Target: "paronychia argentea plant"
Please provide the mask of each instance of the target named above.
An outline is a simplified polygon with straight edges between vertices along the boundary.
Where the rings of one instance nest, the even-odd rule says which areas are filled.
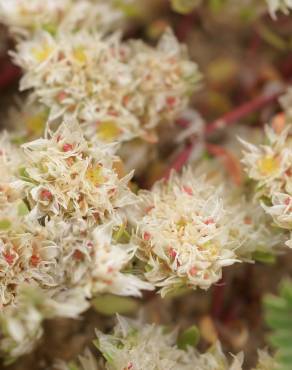
[[[156,290],[162,297],[186,289],[208,289],[221,279],[223,267],[236,263],[250,263],[277,255],[284,243],[291,248],[292,202],[291,88],[282,99],[284,114],[266,128],[266,139],[264,144],[242,142],[245,150],[242,160],[251,183],[242,182],[235,186],[216,160],[191,160],[188,166],[155,183],[151,189],[136,191],[132,171],[127,171],[122,156],[136,156],[132,146],[137,139],[153,145],[159,141],[159,129],[172,130],[175,121],[185,114],[194,115],[188,108],[192,93],[198,88],[201,77],[197,64],[190,59],[186,47],[177,40],[171,29],[166,29],[156,46],[124,37],[127,26],[127,12],[137,5],[135,1],[69,0],[0,0],[0,19],[7,27],[16,45],[11,54],[13,61],[23,71],[19,89],[27,94],[9,116],[15,131],[0,134],[0,290],[1,320],[0,354],[8,363],[33,350],[42,334],[42,321],[56,317],[76,317],[90,307],[91,299],[103,293],[125,296],[141,296],[143,290]],[[105,369],[112,370],[184,370],[240,370],[243,365],[243,355],[226,357],[219,343],[202,354],[191,345],[181,348],[177,343],[177,334],[160,326],[144,324],[119,317],[112,335],[98,332],[96,344],[105,359],[98,363],[88,351],[79,361],[85,370]],[[268,0],[272,17],[280,10],[287,14],[292,7],[291,0]],[[275,360],[264,351],[260,351],[257,370],[276,369]],[[186,13],[199,5],[200,1],[171,1],[175,11]],[[59,364],[60,368],[77,369],[76,365]],[[259,3],[259,12],[265,7]],[[280,349],[280,361],[284,356]]]

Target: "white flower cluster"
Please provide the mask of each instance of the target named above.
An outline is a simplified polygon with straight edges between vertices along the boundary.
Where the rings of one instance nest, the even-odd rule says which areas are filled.
[[[197,178],[191,170],[187,170],[180,176],[174,173],[167,183],[161,182],[156,184],[151,192],[145,191],[139,194],[141,200],[139,209],[140,217],[135,217],[136,221],[137,232],[134,238],[139,248],[138,256],[147,263],[145,277],[161,289],[161,294],[165,295],[171,290],[186,286],[194,288],[198,287],[206,289],[221,278],[222,267],[230,265],[238,261],[236,250],[240,245],[238,240],[232,236],[232,227],[235,222],[232,218],[236,217],[230,209],[226,209],[223,200],[223,189],[216,188],[205,177]]]
[[[6,364],[13,362],[18,357],[33,350],[37,342],[41,337],[43,332],[42,325],[42,321],[56,316],[73,318],[77,315],[79,311],[83,310],[88,306],[84,302],[83,294],[80,289],[78,301],[78,294],[68,291],[60,294],[58,302],[46,294],[38,287],[25,283],[18,288],[18,300],[17,305],[12,305],[8,306],[1,312],[0,317],[1,338],[0,345],[0,353],[5,359]]]
[[[239,353],[237,356],[231,355],[229,360],[223,353],[219,341],[204,353],[199,353],[195,348],[188,346],[186,350],[179,349],[176,343],[177,339],[177,332],[171,332],[165,327],[155,325],[143,324],[139,321],[135,321],[118,316],[118,322],[113,331],[113,334],[104,334],[98,331],[95,343],[98,348],[103,354],[105,361],[101,361],[97,362],[92,353],[87,349],[83,355],[79,357],[79,364],[76,363],[66,364],[60,361],[56,365],[56,370],[68,370],[72,369],[83,370],[167,370],[243,370],[243,354]],[[277,368],[275,359],[269,355],[266,351],[258,351],[258,362],[256,366],[253,370],[274,370]]]
[[[1,211],[0,224],[0,303],[3,310],[3,321],[9,320],[10,309],[22,310],[19,300],[21,287],[25,282],[41,290],[45,297],[55,303],[55,315],[75,317],[89,306],[88,300],[94,295],[105,292],[121,295],[140,295],[141,289],[152,289],[151,285],[128,272],[123,272],[135,255],[136,247],[126,240],[121,241],[126,228],[125,207],[133,204],[136,199],[128,186],[131,175],[120,179],[113,165],[117,158],[113,155],[111,146],[97,146],[85,140],[77,123],[64,123],[50,136],[24,145],[20,154],[10,145],[6,134],[1,141],[0,169],[2,177],[0,187],[0,207]],[[23,353],[32,346],[20,345],[15,353],[12,346],[10,355]],[[36,341],[39,336],[33,336]]]
[[[200,76],[194,63],[189,61],[184,47],[180,45],[170,30],[166,32],[155,49],[139,41],[121,42],[119,32],[104,38],[101,33],[83,31],[73,34],[67,34],[63,33],[57,38],[44,31],[35,34],[31,39],[19,43],[13,59],[25,72],[21,82],[21,90],[34,89],[32,99],[43,103],[49,110],[49,120],[53,121],[64,117],[77,118],[81,124],[87,136],[97,135],[102,141],[123,141],[139,136],[151,141],[155,140],[153,131],[159,123],[173,121],[187,106],[190,94],[196,85]]]
[[[107,361],[106,360],[105,370],[118,370],[122,369],[135,370],[174,370],[178,369],[183,370],[228,370],[242,370],[243,356],[240,354],[234,357],[231,364],[227,359],[223,353],[219,344],[218,344],[205,353],[201,354],[194,349],[190,347],[186,350],[179,349],[176,345],[176,333],[172,332],[168,333],[166,329],[160,326],[150,325],[142,325],[140,322],[128,320],[119,316],[117,325],[112,335],[107,335],[97,331],[97,345]]]
[[[195,288],[207,289],[222,277],[222,268],[237,262],[254,260],[255,256],[276,254],[278,246],[282,244],[284,239],[281,234],[271,229],[269,220],[260,206],[249,201],[243,194],[244,189],[235,187],[222,176],[218,176],[212,172],[212,165],[205,167],[205,172],[188,169],[184,171],[182,175],[173,174],[168,182],[163,181],[156,183],[151,191],[141,191],[139,195],[140,201],[136,211],[130,217],[136,231],[133,235],[133,241],[138,247],[137,255],[145,264],[145,278],[157,287],[161,288],[161,295],[164,296],[170,292],[182,288]]]
[[[80,29],[84,28],[89,29],[102,29],[104,33],[120,27],[125,15],[123,12],[123,8],[130,4],[132,0],[123,0],[119,1],[109,0],[105,1],[101,0],[11,0],[0,0],[0,18],[1,22],[9,27],[10,31],[18,37],[29,37],[38,30],[44,30],[52,34],[68,32],[69,33],[76,32]]]
[[[275,225],[283,229],[292,230],[292,214],[291,210],[292,198],[292,170],[291,166],[292,162],[292,142],[289,135],[291,128],[289,125],[279,132],[268,126],[266,128],[266,143],[260,146],[257,146],[243,141],[246,150],[245,151],[243,161],[246,167],[246,170],[250,178],[257,182],[256,197],[261,199],[261,204],[266,213],[272,217]],[[291,235],[289,241],[285,243],[290,247],[292,247]]]
[[[276,12],[279,11],[281,11],[285,13],[286,14],[287,14],[290,12],[288,11],[292,9],[292,0],[267,0],[267,1],[271,15],[274,17],[276,16]]]
[[[128,183],[133,174],[130,174],[120,180],[113,164],[119,160],[114,154],[114,149],[112,145],[97,146],[85,139],[80,128],[76,122],[66,122],[50,137],[43,139],[39,139],[23,145],[23,149],[25,157],[25,170],[24,179],[19,186],[23,185],[31,210],[31,217],[38,219],[47,215],[51,216],[56,215],[61,216],[64,220],[68,217],[84,218],[91,224],[103,222],[107,216],[113,216],[117,210],[136,201],[134,194],[128,189]]]

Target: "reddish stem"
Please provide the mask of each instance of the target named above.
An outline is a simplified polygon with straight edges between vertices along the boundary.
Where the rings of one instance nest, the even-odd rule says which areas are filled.
[[[219,129],[223,129],[241,119],[244,118],[252,113],[262,109],[268,105],[275,102],[279,97],[279,96],[283,94],[284,90],[282,90],[270,95],[265,95],[257,97],[249,102],[245,103],[232,111],[219,118],[207,125],[206,130],[206,134],[210,134]]]
[[[181,151],[173,162],[166,171],[163,176],[164,180],[168,180],[172,171],[173,170],[174,170],[178,172],[181,170],[184,165],[188,160],[190,156],[195,142],[193,141],[189,144]]]
[[[211,309],[211,313],[213,318],[218,319],[220,318],[223,310],[225,291],[225,289],[226,285],[224,281],[224,280],[223,276],[222,278],[213,288],[212,296]]]
[[[244,118],[254,112],[258,111],[275,102],[278,100],[279,96],[283,94],[284,90],[282,90],[270,95],[265,95],[257,97],[249,102],[245,103],[218,119],[217,119],[206,126],[205,134],[208,135],[213,133],[219,129],[223,129],[233,124],[239,120]],[[189,159],[196,141],[194,138],[178,155],[177,157],[169,167],[162,178],[168,179],[170,174],[172,170],[180,171]],[[180,124],[178,119],[178,124]]]
[[[20,77],[21,73],[20,69],[17,66],[13,65],[9,59],[4,59],[0,60],[0,90],[2,90],[6,88],[13,83]]]

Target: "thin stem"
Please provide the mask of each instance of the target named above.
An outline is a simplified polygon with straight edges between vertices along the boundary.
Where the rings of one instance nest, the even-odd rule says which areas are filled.
[[[2,59],[4,60],[0,60],[0,90],[2,90],[6,88],[13,83],[20,77],[21,73],[19,68],[11,63],[12,62],[7,59]]]
[[[282,90],[270,95],[266,95],[260,96],[248,102],[243,104],[232,111],[219,118],[207,125],[206,130],[206,134],[210,134],[219,129],[223,129],[232,124],[244,118],[253,113],[262,109],[278,100],[279,96],[283,94],[284,90]]]
[[[283,94],[284,90],[281,90],[273,94],[260,96],[248,102],[241,105],[230,112],[210,123],[206,127],[205,134],[209,135],[220,129],[223,129],[229,126],[246,117],[252,113],[256,112],[277,101],[279,96]],[[168,179],[170,174],[172,170],[180,171],[187,162],[191,156],[192,150],[196,142],[196,139],[192,139],[183,149],[169,167],[162,178]],[[179,119],[178,122],[179,125]]]

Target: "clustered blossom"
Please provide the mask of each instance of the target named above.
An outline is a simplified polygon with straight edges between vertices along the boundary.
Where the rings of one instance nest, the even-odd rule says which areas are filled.
[[[18,357],[33,350],[37,342],[41,337],[43,332],[42,323],[43,319],[48,319],[59,316],[73,318],[82,310],[86,309],[87,305],[83,301],[83,295],[81,289],[79,292],[79,301],[77,292],[65,291],[60,294],[58,302],[45,293],[38,286],[29,285],[25,283],[19,287],[17,304],[8,306],[1,312],[0,317],[1,336],[0,349],[1,356],[3,356],[6,364],[13,362]]]
[[[15,33],[26,37],[17,38],[17,51],[13,53],[15,61],[25,72],[21,82],[21,90],[32,89],[29,101],[35,109],[35,104],[42,104],[47,111],[49,120],[61,122],[66,117],[77,118],[87,136],[97,135],[102,141],[126,141],[138,136],[152,142],[156,140],[155,128],[160,124],[173,121],[186,107],[190,96],[200,78],[197,65],[189,60],[185,47],[180,45],[172,33],[167,31],[155,49],[139,40],[121,41],[121,25],[119,19],[126,16],[122,13],[133,5],[131,0],[110,1],[70,0],[60,1],[14,0],[10,2],[0,1],[0,17]],[[28,120],[36,126],[38,117],[33,116]]]
[[[145,277],[161,289],[162,296],[174,289],[187,286],[194,288],[199,287],[205,289],[220,279],[223,266],[231,265],[238,260],[236,250],[239,246],[238,241],[231,236],[232,223],[231,218],[232,212],[224,207],[222,188],[217,189],[205,178],[196,178],[190,169],[181,176],[174,174],[167,183],[161,182],[155,184],[151,192],[145,191],[139,194],[141,201],[139,207],[140,217],[136,217],[137,229],[135,240],[139,248],[138,256],[147,263]]]
[[[250,178],[256,182],[256,197],[261,200],[261,204],[266,213],[272,217],[276,226],[288,230],[292,229],[291,205],[292,199],[291,166],[292,160],[291,139],[289,135],[291,128],[289,125],[282,129],[266,126],[266,139],[267,143],[259,146],[244,142],[245,151],[243,161],[246,167],[246,170]],[[286,243],[290,247],[292,246],[291,237]]]
[[[126,227],[125,208],[133,204],[137,199],[128,186],[131,174],[120,179],[113,162],[118,159],[113,155],[111,146],[102,147],[86,141],[79,126],[75,123],[64,123],[58,130],[45,138],[36,140],[23,146],[19,154],[9,142],[7,135],[3,136],[1,143],[0,170],[3,174],[0,187],[0,256],[1,274],[0,303],[4,312],[2,322],[10,321],[10,311],[22,310],[19,299],[21,286],[25,283],[40,290],[46,299],[50,299],[50,306],[55,305],[54,315],[74,317],[85,310],[89,305],[89,299],[94,295],[106,292],[121,295],[140,295],[141,289],[152,289],[151,285],[130,273],[123,272],[135,255],[136,247],[128,241],[119,241]],[[24,329],[30,339],[28,345],[20,341],[11,347],[10,356],[26,352],[39,337],[39,330],[28,333],[29,326]],[[9,348],[4,344],[2,351],[7,354]]]
[[[138,138],[154,143],[157,139],[158,125],[172,122],[182,113],[192,118],[193,114],[186,110],[190,96],[200,78],[196,64],[190,61],[184,46],[180,45],[172,32],[167,29],[156,48],[136,40],[122,41],[122,34],[115,31],[123,17],[122,1],[80,0],[0,0],[0,18],[10,29],[17,41],[16,51],[12,53],[15,63],[23,69],[24,75],[21,81],[21,90],[32,90],[19,115],[25,124],[29,136],[45,135],[18,148],[7,133],[0,136],[0,283],[1,331],[0,354],[10,360],[32,350],[42,333],[42,320],[58,316],[74,318],[89,307],[91,298],[101,293],[140,296],[142,290],[158,287],[162,296],[181,287],[207,289],[221,278],[223,267],[245,260],[250,260],[258,249],[270,252],[281,239],[269,231],[266,215],[260,208],[206,176],[198,176],[188,168],[182,175],[172,174],[170,180],[157,183],[151,191],[141,191],[137,196],[131,190],[132,173],[121,174],[121,159],[116,155],[118,143]],[[102,368],[109,370],[180,369],[188,370],[242,370],[242,356],[236,356],[230,364],[218,345],[202,355],[190,347],[186,351],[176,348],[176,334],[164,332],[163,328],[120,319],[113,335],[98,334],[98,346],[106,360],[105,365],[97,365],[89,352],[80,360],[86,370]],[[259,182],[258,195],[268,201],[262,206],[278,226],[291,230],[290,158],[288,128],[279,134],[268,129],[269,144],[260,148],[246,144],[249,150],[244,159],[251,177]],[[197,133],[192,126],[189,132],[203,137],[203,126]],[[139,276],[138,268],[145,263],[144,277]],[[143,262],[137,266],[133,262],[137,256]],[[263,364],[269,360],[263,355],[261,359]]]
[[[84,218],[89,222],[94,223],[104,221],[107,216],[113,216],[117,209],[135,202],[136,198],[127,186],[132,175],[131,173],[120,179],[118,174],[113,165],[119,160],[114,154],[114,149],[111,145],[103,146],[97,146],[85,139],[79,126],[73,122],[66,122],[50,137],[43,139],[39,139],[23,145],[25,160],[25,174],[19,186],[23,186],[26,195],[31,208],[31,215],[38,219],[44,216],[60,215],[64,219],[68,217]]]
[[[140,321],[131,320],[118,316],[118,322],[114,329],[112,334],[103,334],[97,330],[97,340],[94,342],[103,355],[104,360],[97,361],[91,352],[87,349],[82,356],[79,356],[79,363],[66,364],[60,361],[56,365],[56,370],[68,370],[72,369],[81,370],[163,370],[243,370],[243,354],[239,353],[237,356],[231,355],[229,360],[223,353],[219,341],[203,354],[196,349],[189,345],[186,350],[178,348],[176,343],[177,339],[177,332],[171,332],[165,327],[157,325],[144,324]],[[275,370],[277,366],[275,359],[269,355],[266,351],[258,351],[259,360],[257,366],[252,370]]]
[[[195,63],[189,61],[185,50],[170,31],[166,32],[155,49],[140,41],[120,42],[121,35],[117,33],[104,38],[101,33],[81,31],[75,34],[62,34],[57,38],[44,31],[35,34],[33,38],[18,44],[17,51],[14,55],[14,60],[25,72],[21,82],[21,90],[34,89],[32,99],[36,99],[50,109],[49,120],[55,120],[66,116],[77,118],[88,136],[97,135],[102,141],[124,141],[139,136],[151,141],[156,140],[153,131],[159,123],[173,121],[187,106],[190,94],[200,77]]]
[[[217,369],[242,370],[242,355],[235,356],[230,364],[218,344],[205,353],[201,354],[194,349],[190,347],[186,350],[179,349],[176,345],[176,332],[169,332],[164,328],[160,326],[150,325],[143,325],[139,322],[127,320],[119,316],[118,322],[112,335],[107,335],[97,331],[97,346],[107,360],[104,369],[111,370],[129,369],[134,370],[165,370],[163,369],[173,370],[177,369],[184,370],[212,370]]]
[[[277,247],[282,244],[284,239],[281,234],[271,229],[269,220],[260,206],[250,201],[244,196],[242,188],[235,187],[222,176],[218,176],[213,171],[213,163],[197,171],[186,169],[182,175],[173,174],[168,182],[163,181],[156,183],[151,191],[140,191],[139,196],[140,201],[137,207],[137,213],[129,214],[136,231],[133,235],[133,241],[138,247],[137,255],[145,264],[145,278],[160,289],[163,296],[174,290],[187,287],[194,289],[198,288],[207,289],[222,277],[222,268],[237,262],[254,260],[255,255],[262,254],[274,255],[277,251]]]
[[[209,185],[211,185],[215,188],[220,189],[220,195],[224,202],[225,209],[229,211],[232,216],[232,222],[230,223],[229,236],[237,244],[236,253],[239,259],[245,261],[250,261],[254,260],[254,255],[260,254],[273,255],[279,253],[279,246],[283,245],[287,239],[279,229],[271,227],[270,218],[250,193],[251,193],[249,186],[242,181],[238,182],[237,178],[231,176],[229,167],[224,168],[221,162],[215,159],[200,160],[200,165],[197,164],[193,173],[193,178],[206,178]],[[242,153],[237,153],[236,156],[241,157]]]
[[[80,28],[93,29],[101,29],[106,33],[121,26],[125,16],[123,9],[127,4],[131,4],[132,0],[123,0],[119,1],[109,0],[105,1],[101,0],[40,0],[0,0],[0,18],[1,22],[9,27],[10,31],[18,37],[25,38],[29,38],[34,33],[39,30],[45,30],[52,34],[78,32]]]

